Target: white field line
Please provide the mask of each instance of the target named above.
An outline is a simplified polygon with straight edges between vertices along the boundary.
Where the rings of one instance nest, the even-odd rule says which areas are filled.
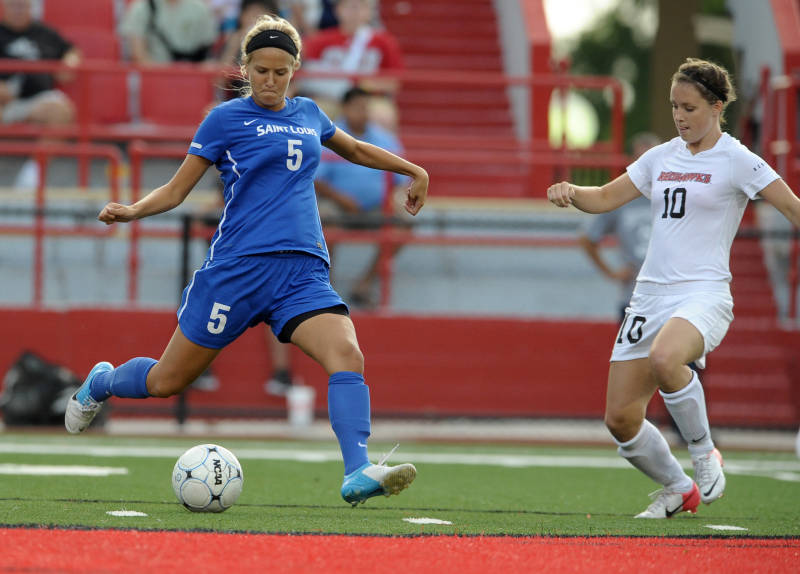
[[[145,513],[137,511],[121,510],[115,511],[108,511],[105,513],[112,516],[121,517],[145,517],[149,516]]]
[[[120,467],[84,466],[76,465],[47,465],[25,464],[0,464],[0,474],[9,475],[27,475],[50,476],[90,476],[94,477],[116,475],[123,475],[128,474],[128,469]]]
[[[619,456],[593,455],[589,456],[563,455],[540,455],[477,453],[443,453],[398,451],[395,462],[410,462],[422,464],[453,464],[508,467],[514,468],[537,467],[629,469],[630,465]],[[135,446],[125,445],[111,446],[61,443],[0,443],[0,454],[75,455],[89,457],[133,457],[178,458],[185,450],[186,446]],[[304,462],[324,462],[341,461],[339,450],[329,449],[301,450],[250,448],[236,448],[235,453],[240,460],[282,460]],[[752,460],[740,459],[725,462],[726,473],[767,476],[781,480],[797,481],[800,476],[800,461]],[[691,464],[686,460],[683,467],[691,469]]]
[[[705,527],[716,530],[725,531],[747,531],[748,528],[731,525],[720,525],[706,524]]]
[[[418,518],[403,518],[402,520],[409,523],[416,524],[427,524],[448,525],[452,525],[454,522],[433,518],[422,517]]]

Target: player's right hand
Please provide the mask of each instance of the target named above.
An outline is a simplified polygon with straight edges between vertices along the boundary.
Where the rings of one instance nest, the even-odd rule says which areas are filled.
[[[411,215],[416,216],[422,208],[426,201],[429,183],[429,174],[423,169],[419,167],[419,173],[414,176],[406,192],[406,199],[403,207]]]
[[[130,206],[112,202],[106,205],[101,211],[98,216],[98,219],[108,225],[119,222],[127,222],[136,219],[135,210]]]
[[[558,207],[568,207],[572,205],[572,201],[575,195],[575,190],[572,184],[568,182],[560,182],[550,186],[547,191],[548,200]]]

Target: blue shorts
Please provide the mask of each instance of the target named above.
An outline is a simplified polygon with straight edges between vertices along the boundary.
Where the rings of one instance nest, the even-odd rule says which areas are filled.
[[[265,321],[282,342],[288,342],[292,332],[283,332],[289,322],[292,330],[300,323],[292,320],[301,316],[307,318],[314,315],[314,311],[333,308],[332,312],[347,314],[348,308],[330,283],[328,264],[323,259],[310,254],[292,252],[261,254],[209,261],[195,272],[189,285],[184,289],[180,306],[177,313],[179,325],[183,333],[190,341],[207,348],[223,348],[249,328]]]

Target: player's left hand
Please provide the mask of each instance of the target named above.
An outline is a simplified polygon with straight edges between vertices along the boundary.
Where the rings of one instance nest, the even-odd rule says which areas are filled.
[[[404,204],[405,210],[412,215],[416,215],[422,208],[426,200],[429,181],[429,177],[426,171],[420,168],[420,173],[415,175],[406,193],[406,200]]]

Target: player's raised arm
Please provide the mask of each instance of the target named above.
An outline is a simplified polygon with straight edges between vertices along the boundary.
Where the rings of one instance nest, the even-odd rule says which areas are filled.
[[[547,189],[548,200],[559,207],[568,207],[572,205],[584,212],[593,213],[600,213],[613,210],[635,199],[641,195],[639,191],[634,185],[626,172],[614,180],[600,187],[596,186],[577,186],[568,182],[560,182],[552,185]]]
[[[142,199],[131,205],[125,205],[113,202],[108,203],[100,212],[98,219],[109,225],[118,222],[126,222],[171,210],[182,203],[189,193],[201,178],[212,163],[208,160],[199,156],[189,154],[169,182],[155,189]]]
[[[348,161],[368,167],[392,172],[411,177],[412,181],[408,187],[405,208],[410,214],[415,215],[419,212],[426,200],[429,181],[429,176],[423,168],[404,159],[382,148],[354,138],[342,130],[337,128],[333,136],[324,142],[324,145]]]

